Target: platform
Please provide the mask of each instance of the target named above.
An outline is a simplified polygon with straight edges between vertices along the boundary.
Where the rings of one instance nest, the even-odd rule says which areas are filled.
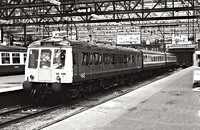
[[[12,91],[21,90],[22,88],[22,84],[25,79],[24,80],[24,75],[13,75],[11,76],[1,76],[0,79],[0,93]]]
[[[192,67],[189,67],[163,79],[159,80],[127,94],[99,105],[55,124],[45,128],[42,130],[95,130],[157,130],[195,130],[200,129],[200,101],[199,97],[200,93],[197,91],[193,91],[192,84]]]

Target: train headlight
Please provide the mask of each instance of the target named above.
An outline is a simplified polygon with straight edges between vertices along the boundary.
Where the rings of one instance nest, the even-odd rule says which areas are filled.
[[[60,76],[57,76],[56,79],[60,81],[61,77],[60,79]]]
[[[30,79],[33,80],[34,78],[34,76],[32,75],[30,75]]]
[[[23,84],[23,89],[26,91],[30,91],[32,88],[32,83],[31,83],[28,81],[24,81]]]
[[[62,92],[61,91],[62,87],[60,83],[53,83],[52,86],[52,91],[56,93]]]

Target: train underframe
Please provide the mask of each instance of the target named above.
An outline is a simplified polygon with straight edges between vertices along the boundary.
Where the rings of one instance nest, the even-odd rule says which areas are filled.
[[[58,96],[60,97],[62,102],[73,99],[73,98],[82,97],[82,96],[86,97],[90,94],[95,92],[108,89],[116,86],[127,85],[131,85],[136,81],[137,81],[141,79],[145,79],[147,77],[151,77],[157,75],[159,75],[166,71],[168,71],[172,69],[172,67],[166,68],[160,67],[162,68],[148,69],[133,73],[126,74],[108,77],[90,80],[83,81],[70,84],[50,83],[30,83],[24,83],[23,86],[30,86],[26,89],[29,93],[30,100],[35,102],[39,102],[40,100],[47,99],[50,97]]]

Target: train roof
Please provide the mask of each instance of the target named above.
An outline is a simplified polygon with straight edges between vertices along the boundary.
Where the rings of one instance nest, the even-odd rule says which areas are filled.
[[[175,56],[177,56],[173,53],[165,53],[166,55]]]
[[[36,41],[32,43],[28,46],[29,48],[34,47],[48,47],[63,46],[70,46],[70,43],[65,39],[58,37],[50,37],[48,38]]]
[[[29,45],[30,48],[35,47],[57,47],[55,46],[59,47],[63,46],[64,47],[68,47],[84,49],[102,50],[108,50],[115,51],[113,52],[124,50],[122,51],[139,52],[140,54],[140,50],[132,48],[125,47],[121,47],[117,46],[104,43],[88,42],[84,41],[80,41],[76,40],[74,41],[63,38],[57,37],[50,37],[52,38],[41,39],[43,40],[36,41]]]
[[[141,51],[145,54],[160,54],[164,55],[165,53],[164,52],[156,51],[146,50],[142,50],[141,48]]]
[[[11,52],[25,52],[28,50],[24,47],[16,46],[6,46],[0,45],[0,51]]]

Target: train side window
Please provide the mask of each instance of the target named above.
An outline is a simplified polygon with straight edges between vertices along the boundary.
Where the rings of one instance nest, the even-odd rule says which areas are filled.
[[[94,61],[94,56],[91,52],[90,55],[90,60],[89,58],[90,62],[90,65],[93,65]]]
[[[99,64],[99,54],[98,53],[94,53],[93,55],[94,59],[94,64],[97,65]]]
[[[65,60],[66,50],[55,49],[54,51],[53,62],[53,68],[58,69],[63,69],[65,66]],[[74,63],[74,54],[73,56],[73,65]]]
[[[13,63],[14,64],[20,63],[20,54],[18,53],[12,53],[12,57]]]
[[[150,54],[148,58],[150,63],[151,61],[152,63],[152,56]]]
[[[107,54],[105,52],[103,55],[103,63],[106,64],[107,64]]]
[[[99,54],[99,63],[101,66],[102,62],[102,54]]]
[[[117,54],[114,54],[114,64],[117,64]]]
[[[73,53],[73,66],[76,66],[77,64],[77,53]]]
[[[128,58],[127,54],[124,54],[124,58],[123,61],[124,59],[124,64],[127,64],[128,62]]]
[[[132,60],[133,66],[137,67],[136,66],[138,65],[138,55],[134,55],[132,56]]]
[[[37,68],[38,60],[38,56],[39,50],[30,50],[29,53],[29,63],[28,61],[29,65],[28,63],[28,68]]]
[[[142,63],[142,56],[139,55],[139,59],[138,63],[140,63],[138,65]]]
[[[10,54],[8,53],[2,53],[2,64],[10,64]]]
[[[26,62],[27,54],[23,54],[24,62],[25,64]]]
[[[107,54],[107,61],[109,65],[111,62],[111,55],[109,54]]]
[[[136,61],[135,59],[136,62],[135,65],[138,66],[139,64],[139,56],[138,53],[135,57]]]
[[[137,65],[134,63],[136,63],[135,58],[134,54],[133,56],[132,54],[132,60],[133,66]]]
[[[118,64],[121,64],[122,62],[122,55],[120,54],[118,54]]]
[[[133,62],[132,59],[133,61],[132,56],[133,55],[130,55],[130,61],[131,65]]]
[[[114,60],[114,54],[111,54],[111,63],[114,64],[115,63]]]
[[[148,62],[147,55],[144,55],[143,57],[143,61],[146,62]]]
[[[87,52],[82,52],[82,65],[89,65],[89,56]]]
[[[127,63],[131,63],[130,54],[129,54],[127,58]]]

